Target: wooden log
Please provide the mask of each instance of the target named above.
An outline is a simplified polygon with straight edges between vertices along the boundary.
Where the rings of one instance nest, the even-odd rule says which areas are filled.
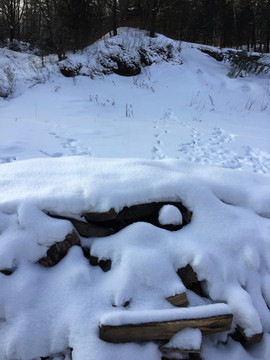
[[[207,335],[230,330],[232,321],[232,315],[223,303],[225,312],[221,315],[220,306],[221,304],[214,304],[219,305],[217,308],[217,315],[215,315],[215,305],[207,305],[194,308],[188,308],[177,309],[179,315],[177,316],[174,309],[170,310],[155,310],[151,311],[151,317],[155,319],[157,313],[159,317],[163,312],[166,318],[169,311],[173,311],[174,320],[170,320],[134,323],[134,317],[137,318],[133,311],[126,311],[122,314],[112,313],[112,321],[105,318],[105,324],[101,322],[99,330],[99,335],[101,339],[110,342],[115,343],[139,341],[167,341],[178,332],[186,328],[196,328],[200,330],[203,335]],[[118,315],[120,319],[120,324],[123,317],[124,317],[124,324],[118,325],[114,323]],[[146,311],[144,312],[140,312],[140,317],[145,315],[147,319],[150,312]],[[197,317],[192,318],[192,315],[195,308],[195,310]],[[209,314],[209,307],[211,307],[211,317]],[[107,324],[111,321],[113,325]],[[203,315],[205,311],[207,315]]]
[[[201,332],[197,329],[185,329],[173,336],[173,337],[167,344],[159,346],[159,349],[162,355],[171,357],[176,356],[182,353],[196,353],[200,354],[202,351],[202,336]]]
[[[87,222],[83,222],[78,220],[70,219],[70,220],[77,231],[80,235],[87,238],[92,237],[104,237],[109,236],[115,233],[115,231],[109,227],[105,227],[94,224]]]
[[[115,209],[111,208],[111,209],[105,212],[94,212],[86,213],[83,215],[87,221],[94,223],[97,222],[104,222],[114,220],[116,219],[118,215]]]
[[[177,307],[187,307],[189,304],[187,297],[185,292],[183,293],[174,295],[167,298],[165,299],[173,305]]]
[[[193,349],[177,348],[173,348],[159,347],[159,349],[162,353],[164,356],[168,356],[170,359],[173,355],[177,354],[186,353],[196,353],[200,354],[202,350],[202,348],[198,349]]]
[[[105,272],[109,271],[111,269],[112,263],[111,259],[100,259],[97,257],[92,255],[89,248],[84,247],[83,250],[84,255],[89,261],[90,265],[94,266],[98,266]]]
[[[238,334],[237,333],[236,338],[238,335],[238,341],[243,342],[241,343],[246,343],[255,344],[261,342],[261,341],[263,337],[263,332],[261,333],[255,334],[251,336],[247,336],[245,333],[244,329],[239,326],[237,326],[236,331]]]
[[[72,233],[67,235],[65,239],[61,242],[58,242],[51,246],[48,250],[46,256],[39,260],[38,263],[43,266],[46,267],[51,267],[55,265],[66,255],[68,251],[72,246],[76,245],[80,246],[80,239],[76,232],[73,229]]]
[[[82,214],[88,222],[95,223],[102,223],[113,226],[114,225],[118,230],[134,222],[139,221],[146,221],[151,223],[157,226],[164,227],[158,223],[158,213],[162,206],[167,205],[174,205],[179,209],[182,214],[183,218],[183,226],[189,223],[191,219],[192,213],[180,202],[153,202],[149,203],[134,205],[129,207],[125,206],[119,213],[116,213],[115,209],[111,209],[106,212],[101,213],[95,212],[88,213]],[[177,228],[181,228],[181,226],[174,226],[172,230],[174,230]]]
[[[186,288],[193,291],[194,292],[198,295],[201,296],[203,295],[202,289],[200,283],[197,278],[197,274],[196,273],[190,265],[188,263],[188,265],[182,268],[178,269],[178,271],[177,272],[183,283]]]
[[[64,216],[49,214],[51,213],[46,214],[53,218],[67,220],[71,222],[76,230],[79,234],[80,235],[87,238],[90,237],[104,237],[112,235],[112,234],[116,232],[111,228],[104,226],[99,225],[88,222],[82,221],[72,218]]]

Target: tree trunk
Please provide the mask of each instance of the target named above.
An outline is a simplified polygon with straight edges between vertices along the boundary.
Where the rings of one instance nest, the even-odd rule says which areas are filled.
[[[156,27],[156,19],[158,11],[158,0],[153,0],[153,5],[151,11],[150,29],[150,37],[155,37]]]
[[[113,36],[116,36],[117,34],[117,1],[115,0],[113,0],[112,18],[113,26]]]

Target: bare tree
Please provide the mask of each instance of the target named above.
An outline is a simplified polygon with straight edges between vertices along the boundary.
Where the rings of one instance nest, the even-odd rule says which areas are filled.
[[[9,39],[12,43],[15,37],[19,38],[20,36],[20,24],[24,10],[25,5],[25,1],[19,0],[0,0],[0,5],[1,11],[4,17],[4,20],[8,29],[9,33]]]

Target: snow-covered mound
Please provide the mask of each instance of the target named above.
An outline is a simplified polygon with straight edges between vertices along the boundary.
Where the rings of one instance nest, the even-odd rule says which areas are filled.
[[[142,67],[169,61],[173,63],[182,64],[180,55],[181,47],[180,42],[174,41],[159,34],[156,38],[149,38],[144,31],[134,29],[120,28],[117,36],[111,37],[105,37],[105,39],[97,41],[96,43],[75,54],[69,54],[66,59],[59,63],[60,71],[66,76],[70,76],[83,75],[93,77],[99,75],[110,74],[114,73],[119,75],[128,76],[135,76],[140,74]]]
[[[270,263],[269,259],[270,247],[269,239],[270,227],[270,175],[259,175],[192,164],[176,160],[138,160],[96,159],[88,157],[67,157],[56,159],[36,159],[0,165],[0,271],[0,300],[0,359],[38,359],[42,357],[69,359],[72,347],[72,360],[99,359],[120,359],[160,360],[159,345],[153,342],[111,345],[99,339],[98,332],[100,320],[107,312],[147,310],[149,320],[152,310],[168,310],[174,308],[165,298],[185,291],[185,287],[177,274],[177,270],[189,264],[196,272],[206,297],[200,297],[190,290],[186,290],[190,307],[225,301],[233,315],[232,335],[237,325],[241,327],[249,337],[264,331],[264,338],[259,345],[248,346],[246,350],[226,333],[219,336],[210,336],[203,339],[203,356],[207,359],[269,359],[270,323]],[[65,219],[48,217],[47,213],[78,219],[87,212],[105,212],[113,208],[117,213],[126,206],[155,202],[181,201],[186,208],[193,213],[191,223],[176,231],[168,231],[144,222],[136,222],[110,236],[98,238],[81,238],[82,247],[90,247],[92,255],[100,259],[111,259],[111,269],[105,273],[99,266],[91,266],[80,246],[73,246],[59,263],[49,268],[43,268],[38,263],[52,244],[62,241],[73,229],[72,223]],[[166,211],[166,223],[170,216],[174,217],[174,212]]]
[[[11,50],[4,48],[0,48],[0,98],[10,98],[18,96],[25,92],[27,88],[31,88],[38,84],[43,84],[50,79],[52,73],[56,73],[60,71],[58,69],[55,65],[55,57],[51,56],[52,62],[48,56],[45,62],[38,56],[25,52],[24,53]]]

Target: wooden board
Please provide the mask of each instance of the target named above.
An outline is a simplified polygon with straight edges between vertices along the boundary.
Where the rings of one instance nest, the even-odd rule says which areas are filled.
[[[139,341],[153,341],[158,340],[167,341],[175,334],[185,328],[196,328],[200,329],[203,335],[207,335],[230,330],[233,316],[229,313],[224,315],[214,316],[206,318],[187,319],[171,321],[153,322],[137,324],[121,325],[101,325],[99,329],[99,335],[102,340],[115,343]]]

